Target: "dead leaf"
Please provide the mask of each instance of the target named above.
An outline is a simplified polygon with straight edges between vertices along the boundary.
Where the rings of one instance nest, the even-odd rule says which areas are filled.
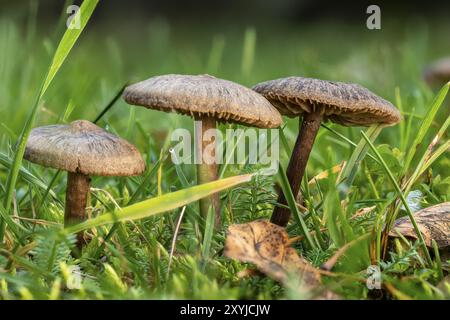
[[[290,241],[284,228],[264,220],[258,220],[244,224],[236,224],[229,226],[224,251],[224,255],[229,258],[244,262],[255,264],[259,270],[268,276],[282,283],[286,286],[292,287],[292,276],[298,277],[304,287],[310,290],[319,288],[321,284],[320,272],[304,259],[299,256],[294,248],[290,247]],[[337,297],[334,293],[327,291],[322,293],[321,298],[333,299]]]
[[[450,202],[446,202],[430,207],[421,210],[415,213],[414,216],[419,229],[423,236],[426,244],[429,247],[433,246],[430,241],[435,240],[439,248],[450,247]],[[392,229],[389,233],[389,237],[399,237],[398,233],[406,237],[417,239],[417,237],[410,219],[406,216],[396,220]]]

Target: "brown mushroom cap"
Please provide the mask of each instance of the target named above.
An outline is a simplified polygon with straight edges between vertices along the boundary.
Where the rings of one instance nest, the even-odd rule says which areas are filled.
[[[423,236],[425,242],[428,247],[431,247],[431,240],[435,240],[439,248],[450,247],[450,202],[446,202],[420,210],[414,214],[417,225]],[[398,237],[398,232],[406,237],[417,239],[417,236],[409,217],[405,216],[396,220],[392,229],[388,235],[392,237]]]
[[[88,121],[84,120],[77,120],[68,125],[52,125],[35,128],[31,131],[26,148],[24,158],[32,162],[48,167],[59,169],[70,172],[101,176],[126,176],[137,175],[141,173],[145,170],[145,164],[138,150],[130,143],[108,132]]]
[[[359,85],[346,83],[299,77],[289,77],[263,82],[255,85],[252,89],[266,97],[282,114],[291,117],[299,116],[303,113],[309,113],[317,111],[323,112],[324,120],[329,120],[347,126],[369,126],[373,124],[380,123],[388,125],[392,125],[398,123],[401,119],[401,114],[392,104]]]
[[[450,57],[446,57],[448,58],[443,58],[436,61],[426,68],[424,74],[424,79],[430,84],[443,84],[450,81]]]
[[[208,116],[224,122],[232,122],[264,128],[275,128],[281,126],[282,118],[279,112],[263,97],[250,89],[236,83],[206,75],[180,75],[172,74],[168,75],[156,76],[129,86],[125,90],[123,96],[127,103],[167,112],[175,112],[196,117]]]

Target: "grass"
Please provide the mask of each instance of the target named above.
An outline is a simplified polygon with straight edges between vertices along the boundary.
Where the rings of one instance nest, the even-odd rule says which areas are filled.
[[[20,136],[14,155],[14,159],[6,182],[6,196],[4,200],[6,211],[10,210],[14,190],[25,150],[27,140],[35,122],[40,102],[56,74],[67,57],[78,38],[85,27],[99,0],[86,0],[80,8],[80,10],[75,16],[73,21],[80,20],[80,24],[79,28],[73,29],[68,29],[64,34],[56,50],[47,73],[44,78],[42,85],[38,92],[37,97],[33,105]],[[1,223],[0,226],[0,242],[3,242],[5,224]],[[80,15],[82,11],[84,15]]]
[[[235,299],[242,298],[271,299],[296,298],[298,294],[265,277],[238,277],[248,266],[222,257],[226,226],[269,217],[276,199],[275,186],[278,181],[286,189],[284,174],[274,177],[257,175],[244,185],[227,189],[221,193],[224,228],[219,232],[212,232],[213,214],[205,222],[199,214],[193,191],[196,187],[194,166],[173,164],[170,160],[170,132],[177,127],[193,128],[189,118],[127,106],[119,97],[125,83],[164,73],[209,73],[250,86],[260,81],[293,74],[359,83],[396,104],[404,116],[404,121],[395,127],[366,129],[361,137],[361,128],[345,128],[329,122],[321,128],[312,151],[303,189],[307,203],[306,212],[295,207],[295,217],[287,228],[291,237],[301,236],[305,239],[294,244],[297,250],[317,267],[339,252],[333,275],[324,277],[324,284],[347,299],[370,299],[374,294],[365,287],[366,268],[372,264],[380,265],[384,284],[383,299],[449,299],[450,293],[438,283],[449,270],[449,261],[436,250],[424,258],[420,243],[392,246],[384,241],[382,226],[400,216],[413,214],[418,208],[449,200],[450,188],[448,146],[449,106],[447,85],[439,91],[427,87],[421,79],[422,68],[429,60],[449,52],[450,44],[444,40],[449,26],[438,22],[416,26],[412,34],[403,26],[386,23],[381,32],[369,32],[361,27],[341,24],[295,26],[283,24],[230,27],[212,23],[208,31],[192,23],[188,27],[159,18],[140,26],[140,32],[133,32],[132,26],[122,32],[112,25],[88,24],[76,45],[65,37],[68,44],[58,47],[60,34],[45,34],[46,26],[36,20],[36,6],[21,15],[27,20],[25,29],[16,18],[0,16],[0,215],[7,225],[0,251],[0,298],[68,299],[149,298]],[[90,215],[94,218],[84,225],[91,240],[78,258],[70,254],[74,241],[71,235],[60,232],[64,213],[65,175],[21,160],[21,143],[32,126],[69,122],[76,119],[89,119],[136,144],[148,163],[147,170],[142,176],[130,178],[94,178]],[[288,119],[281,135],[280,154],[284,168],[297,133],[297,121]],[[220,168],[220,177],[225,178],[258,172],[259,166],[226,164]],[[158,196],[166,197],[172,205],[167,213],[150,215],[157,212]],[[76,265],[84,276],[80,290],[70,289]],[[115,214],[134,214],[140,218],[119,222]],[[339,177],[330,170],[346,160],[346,166]],[[375,210],[355,216],[356,211],[375,205]],[[419,197],[412,203],[412,192]],[[318,177],[312,184],[308,178]]]

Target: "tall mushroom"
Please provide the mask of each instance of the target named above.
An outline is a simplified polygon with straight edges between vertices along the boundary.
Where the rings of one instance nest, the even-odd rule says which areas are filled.
[[[181,75],[172,74],[168,75],[156,76],[129,86],[125,89],[123,97],[127,103],[161,111],[177,113],[192,116],[196,121],[195,135],[196,153],[202,160],[203,150],[206,145],[203,139],[203,131],[216,128],[216,121],[231,122],[263,128],[274,128],[279,126],[282,121],[281,115],[266,99],[257,93],[239,84],[207,75]],[[200,213],[205,218],[211,205],[215,213],[215,225],[217,229],[220,225],[221,215],[218,193],[210,197],[200,200]],[[197,183],[203,184],[217,179],[217,163],[202,163],[197,166]]]
[[[301,116],[299,133],[295,145],[287,170],[287,176],[294,195],[298,195],[308,159],[316,136],[320,127],[321,122],[328,120],[346,126],[369,126],[373,124],[380,123],[387,125],[397,124],[401,119],[400,112],[389,102],[379,97],[368,90],[356,84],[352,84],[299,77],[288,77],[259,83],[252,89],[263,95],[284,115],[291,117]],[[281,226],[286,226],[290,217],[290,210],[283,207],[276,207],[270,221]],[[286,205],[286,199],[281,191],[278,202]]]
[[[31,132],[26,147],[24,158],[32,162],[48,167],[68,171],[67,181],[64,225],[68,226],[85,220],[87,202],[90,186],[90,176],[129,176],[141,174],[145,169],[145,164],[138,150],[130,143],[108,132],[86,120],[78,120],[66,125],[52,125],[35,128]],[[83,242],[83,234],[79,233],[77,237],[77,243],[80,248]]]

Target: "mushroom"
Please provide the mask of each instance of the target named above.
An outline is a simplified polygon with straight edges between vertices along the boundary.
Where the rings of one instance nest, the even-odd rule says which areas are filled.
[[[203,149],[210,144],[203,141],[203,131],[216,128],[216,121],[225,122],[231,122],[263,128],[277,128],[282,122],[282,118],[278,111],[262,96],[246,87],[230,81],[219,79],[209,75],[181,75],[171,74],[169,75],[156,76],[129,86],[125,90],[123,96],[127,103],[161,111],[177,113],[190,116],[195,119],[195,142],[197,159],[203,160]],[[217,180],[217,164],[214,160],[207,163],[202,162],[197,165],[197,182],[201,184]],[[213,196],[200,200],[200,213],[205,219],[211,205],[215,213],[215,227],[219,228],[221,224],[221,217],[219,197],[218,193]],[[208,156],[215,157],[215,153]]]
[[[346,126],[369,126],[373,124],[380,123],[387,125],[397,124],[401,119],[400,113],[392,104],[359,85],[308,78],[298,77],[288,77],[259,83],[252,89],[263,95],[284,115],[291,117],[302,116],[299,133],[295,145],[287,170],[287,176],[295,198],[299,194],[300,186],[311,150],[322,121],[328,120]],[[290,217],[290,210],[284,207],[276,207],[270,221],[281,226],[286,226]],[[281,191],[277,202],[286,205],[286,199]]]
[[[145,164],[138,150],[130,143],[108,132],[86,120],[78,120],[66,125],[52,125],[35,128],[31,131],[26,147],[24,158],[32,162],[48,167],[68,171],[67,181],[64,225],[68,226],[86,220],[86,209],[90,187],[90,176],[129,176],[141,174],[145,169]],[[77,237],[77,246],[81,246],[83,242],[83,234],[79,233]]]
[[[425,69],[423,76],[424,80],[431,86],[436,85],[442,85],[450,81],[450,57],[446,57],[448,58],[443,58],[438,60],[434,62]]]

